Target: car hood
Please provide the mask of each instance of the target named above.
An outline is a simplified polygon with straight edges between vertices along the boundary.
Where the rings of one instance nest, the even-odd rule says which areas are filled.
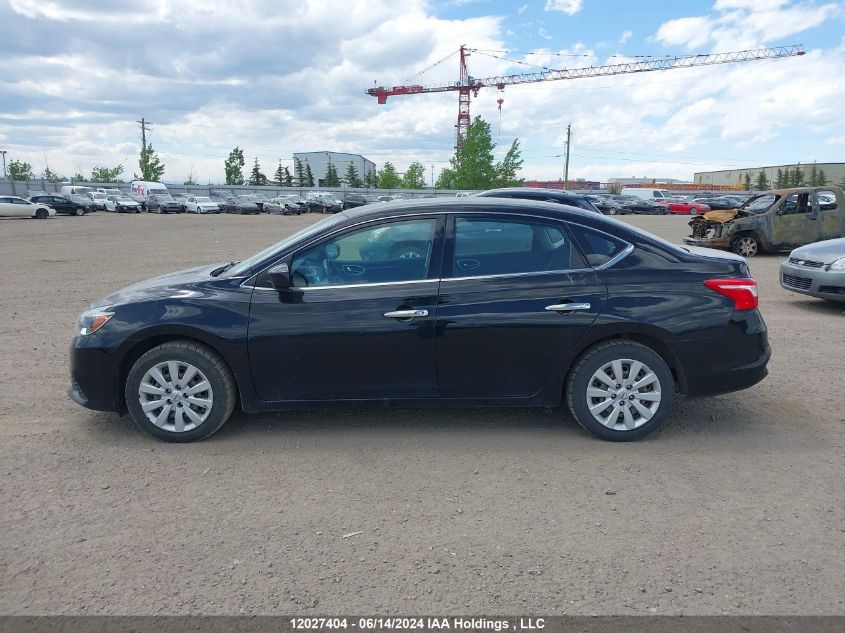
[[[816,261],[821,261],[827,264],[831,263],[845,256],[845,238],[837,238],[814,243],[803,246],[796,249],[791,252],[790,257],[803,258]]]
[[[235,204],[239,207],[241,207],[247,209],[258,208],[257,204],[255,202],[245,201],[240,201]]]
[[[120,305],[137,301],[169,297],[185,292],[186,286],[211,279],[210,273],[224,265],[223,263],[211,264],[175,272],[156,277],[131,285],[94,302],[91,307],[95,308]]]

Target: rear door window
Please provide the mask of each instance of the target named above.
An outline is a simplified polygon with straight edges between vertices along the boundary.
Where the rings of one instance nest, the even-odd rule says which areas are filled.
[[[593,267],[599,267],[607,264],[631,246],[627,242],[599,231],[579,225],[570,224],[570,228],[576,237],[589,265]]]
[[[584,263],[565,229],[558,222],[518,218],[486,217],[457,217],[455,221],[454,244],[451,271],[451,277],[499,275],[570,270],[584,267]]]

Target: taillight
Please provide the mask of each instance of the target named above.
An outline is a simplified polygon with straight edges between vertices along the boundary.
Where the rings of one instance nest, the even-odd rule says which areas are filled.
[[[704,285],[713,290],[733,300],[736,310],[749,310],[758,308],[758,295],[757,284],[755,280],[751,278],[726,278],[724,279],[710,279],[704,281]]]

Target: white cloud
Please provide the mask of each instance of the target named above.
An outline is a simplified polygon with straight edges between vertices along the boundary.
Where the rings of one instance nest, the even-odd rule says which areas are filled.
[[[654,39],[666,45],[675,46],[685,46],[689,51],[709,46],[714,50],[735,50],[760,47],[818,26],[842,11],[841,6],[835,3],[817,5],[813,3],[792,3],[788,0],[717,0],[712,9],[717,13],[706,16],[685,17],[664,22],[658,29]]]
[[[583,9],[583,0],[547,0],[545,7],[545,11],[555,11],[564,13],[568,15],[574,15]]]
[[[529,5],[526,3],[517,8],[517,14],[520,15],[522,14],[528,9]]]
[[[620,36],[618,40],[617,41],[618,44],[624,44],[632,37],[633,33],[633,32],[629,30],[625,30]]]

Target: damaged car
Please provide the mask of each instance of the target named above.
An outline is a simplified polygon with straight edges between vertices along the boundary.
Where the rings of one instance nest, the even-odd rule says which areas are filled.
[[[730,250],[744,257],[751,257],[763,252],[777,252],[820,241],[845,236],[845,200],[841,188],[830,186],[818,187],[804,187],[769,191],[752,197],[737,209],[725,210],[712,210],[694,218],[689,224],[693,233],[683,241],[688,245]]]

